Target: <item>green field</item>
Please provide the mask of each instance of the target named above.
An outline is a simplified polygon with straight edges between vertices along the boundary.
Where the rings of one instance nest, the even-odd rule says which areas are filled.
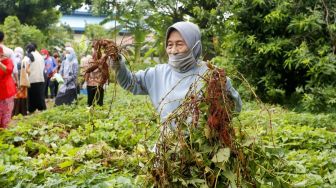
[[[88,110],[85,105],[85,96],[81,96],[78,105],[56,107],[25,117],[15,117],[9,129],[1,131],[0,138],[0,181],[1,187],[151,187],[154,183],[147,171],[152,167],[148,162],[154,154],[150,151],[158,137],[159,123],[147,96],[134,96],[111,84],[109,88],[104,107]],[[242,144],[246,146],[254,145],[258,147],[265,156],[257,163],[272,172],[256,172],[260,187],[274,187],[273,180],[276,179],[286,183],[281,186],[308,187],[334,187],[336,183],[336,118],[335,114],[320,114],[296,113],[279,107],[266,105],[265,107],[252,103],[245,103],[243,112],[233,120],[233,125],[242,129],[248,136]],[[199,188],[203,185],[190,181],[185,183]],[[116,88],[116,96],[111,95]],[[278,162],[271,162],[276,158]]]

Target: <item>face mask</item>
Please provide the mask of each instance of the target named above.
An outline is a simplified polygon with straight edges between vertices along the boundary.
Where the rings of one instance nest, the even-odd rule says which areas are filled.
[[[70,57],[70,54],[66,54],[65,56],[67,60],[68,59],[69,61]]]
[[[169,59],[168,64],[173,67],[176,71],[183,73],[188,71],[196,65],[196,60],[193,54],[193,51],[194,47],[201,41],[198,41],[188,52],[180,54],[175,55],[171,54],[169,55]]]
[[[46,59],[47,59],[47,55],[43,55],[43,58]]]

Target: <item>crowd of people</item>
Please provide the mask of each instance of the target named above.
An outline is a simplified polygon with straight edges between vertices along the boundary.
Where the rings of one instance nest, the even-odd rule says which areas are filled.
[[[97,69],[89,73],[85,73],[85,70],[92,66],[93,61],[90,55],[83,57],[79,65],[74,49],[68,45],[60,55],[57,51],[51,56],[49,51],[45,49],[38,51],[37,46],[33,43],[28,44],[25,48],[26,52],[20,47],[16,47],[14,51],[10,49],[3,44],[4,34],[0,31],[0,122],[0,126],[4,128],[7,126],[12,115],[33,113],[37,110],[41,111],[46,109],[46,104],[45,99],[54,98],[55,105],[70,104],[77,100],[78,88],[78,74],[84,77],[84,87],[86,87],[88,98],[87,103],[88,107],[96,104],[103,105],[104,92],[104,88],[101,81],[102,77],[102,73]],[[207,69],[206,63],[199,59],[202,53],[201,34],[200,30],[197,25],[190,22],[178,22],[169,27],[167,30],[165,42],[166,52],[168,56],[168,63],[164,64],[159,64],[153,67],[133,73],[129,71],[125,64],[125,58],[120,57],[118,61],[110,62],[113,68],[116,72],[118,82],[124,89],[128,90],[134,94],[144,94],[149,96],[155,108],[160,115],[162,122],[166,119],[170,113],[178,107],[186,96],[189,87],[196,81],[199,76],[204,74]],[[235,103],[235,111],[241,112],[242,102],[238,93],[232,86],[230,78],[227,78],[226,90]],[[80,67],[83,71],[79,72]],[[174,89],[174,93],[170,91]]]
[[[27,44],[24,49],[21,47],[17,47],[13,50],[9,48],[3,43],[4,39],[4,33],[0,30],[0,117],[0,128],[6,128],[11,120],[11,117],[19,114],[26,115],[31,114],[37,111],[42,111],[47,109],[47,102],[52,100],[56,106],[65,104],[66,105],[76,102],[78,91],[78,83],[77,81],[79,65],[75,51],[70,45],[66,46],[63,52],[56,51],[51,54],[47,49],[38,50],[37,44],[31,43]],[[93,105],[94,99],[90,97],[97,96],[91,92],[89,92],[88,106]],[[87,81],[92,85],[91,75],[98,73],[95,71],[85,76]],[[99,97],[98,105],[103,105],[102,97]],[[92,90],[89,85],[90,91]]]

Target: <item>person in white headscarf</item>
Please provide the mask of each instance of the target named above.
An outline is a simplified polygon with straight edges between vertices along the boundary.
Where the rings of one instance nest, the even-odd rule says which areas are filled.
[[[162,122],[181,104],[192,84],[199,80],[200,75],[203,75],[208,69],[205,62],[201,61],[200,58],[202,52],[201,33],[198,26],[190,22],[178,22],[167,28],[166,39],[166,51],[169,57],[168,64],[159,64],[153,67],[133,73],[128,70],[123,57],[122,60],[113,62],[112,66],[116,71],[118,83],[125,89],[135,94],[149,95],[152,103],[159,114]],[[235,112],[241,112],[242,103],[241,99],[237,91],[232,87],[230,79],[228,77],[226,88],[235,103]]]
[[[65,56],[66,57],[61,66],[59,74],[63,77],[64,82],[60,87],[55,100],[55,104],[56,106],[64,104],[70,104],[74,102],[77,98],[77,88],[76,84],[77,82],[78,66],[78,62],[74,49],[71,47],[66,47],[65,50],[66,53]]]
[[[18,80],[17,84],[18,90],[15,96],[14,100],[14,104],[13,115],[19,115],[17,114],[27,115],[28,107],[28,99],[27,101],[28,95],[28,87],[30,87],[29,78],[30,70],[30,66],[29,61],[27,56],[25,60],[24,59],[24,50],[20,47],[16,47],[14,50],[14,63],[17,67],[18,73]]]

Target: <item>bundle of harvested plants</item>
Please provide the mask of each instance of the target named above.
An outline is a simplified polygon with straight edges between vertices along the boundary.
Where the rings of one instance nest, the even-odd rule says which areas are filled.
[[[85,69],[85,74],[91,73],[97,69],[101,72],[101,76],[100,83],[98,83],[102,85],[104,84],[108,81],[109,77],[109,60],[116,61],[119,57],[120,52],[121,54],[121,50],[114,41],[107,39],[99,39],[101,40],[96,40],[92,42],[93,52],[92,59],[90,63],[91,66],[86,70]]]

